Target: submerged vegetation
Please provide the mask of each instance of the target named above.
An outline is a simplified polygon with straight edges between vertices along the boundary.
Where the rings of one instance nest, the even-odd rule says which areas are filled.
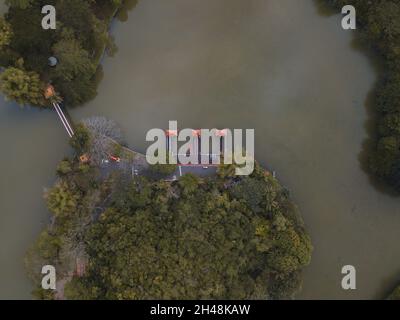
[[[73,141],[73,145],[81,146],[73,158],[63,160],[57,170],[58,180],[45,196],[48,207],[52,214],[52,223],[44,230],[27,256],[27,265],[38,289],[40,284],[40,267],[46,264],[56,265],[58,279],[65,282],[65,290],[51,294],[40,289],[35,290],[35,296],[40,298],[97,299],[257,299],[268,299],[291,298],[298,290],[301,284],[301,271],[309,263],[312,249],[310,239],[304,229],[296,207],[291,201],[286,190],[282,188],[274,177],[258,165],[250,177],[234,177],[229,166],[221,166],[216,177],[202,178],[188,173],[174,183],[143,174],[133,177],[119,169],[104,176],[102,167],[90,162],[83,164],[79,159],[82,151],[90,153],[97,138],[93,134],[93,121],[83,121],[92,126],[89,130],[82,124],[79,141]],[[75,273],[78,261],[85,261],[85,274]]]
[[[383,73],[376,91],[374,99],[376,122],[376,136],[372,137],[374,140],[369,156],[369,170],[376,176],[387,183],[396,190],[400,192],[400,5],[399,1],[391,0],[363,1],[365,0],[322,0],[323,2],[328,3],[338,8],[349,4],[354,5],[357,9],[357,17],[359,33],[359,37],[365,46],[372,48],[379,56],[383,64]]]
[[[113,17],[122,4],[123,0],[53,0],[49,1],[35,0],[8,0],[9,9],[4,18],[0,18],[0,64],[5,70],[0,77],[0,89],[9,100],[13,100],[22,105],[29,105],[44,107],[49,103],[43,98],[43,90],[50,81],[68,105],[73,106],[82,104],[93,98],[96,94],[98,79],[101,72],[99,65],[101,57],[107,46],[112,48],[112,39],[108,34],[108,27]],[[45,5],[54,5],[57,11],[57,30],[44,30],[41,25],[43,15],[40,9]],[[48,59],[53,56],[57,58],[58,64],[54,67],[50,67]]]

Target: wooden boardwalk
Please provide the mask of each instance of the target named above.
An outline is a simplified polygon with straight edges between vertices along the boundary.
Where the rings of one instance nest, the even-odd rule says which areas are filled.
[[[60,119],[70,138],[72,138],[74,134],[74,131],[67,118],[58,103],[53,103],[53,106],[57,113]]]

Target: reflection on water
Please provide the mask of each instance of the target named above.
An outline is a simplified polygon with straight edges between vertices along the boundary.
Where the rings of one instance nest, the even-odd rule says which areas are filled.
[[[380,298],[400,274],[400,253],[398,242],[398,230],[400,226],[399,200],[379,192],[374,188],[361,168],[358,158],[367,135],[365,124],[367,120],[366,99],[376,80],[374,69],[366,56],[352,47],[352,32],[344,32],[340,26],[340,16],[320,16],[313,0],[147,0],[139,2],[125,23],[116,23],[113,30],[119,50],[117,56],[104,60],[104,76],[97,98],[83,108],[72,109],[71,114],[75,120],[96,114],[113,118],[122,126],[130,145],[141,151],[146,149],[145,134],[151,128],[166,128],[169,120],[177,120],[182,127],[205,128],[256,128],[256,156],[261,162],[277,171],[280,179],[291,191],[301,210],[315,247],[312,264],[305,272],[304,288],[300,298]],[[0,145],[6,148],[8,156],[0,159],[0,165],[5,169],[6,183],[1,180],[1,222],[0,243],[2,271],[0,281],[7,284],[0,289],[0,297],[18,296],[27,297],[28,285],[21,266],[24,250],[47,218],[41,195],[42,187],[51,183],[56,162],[68,151],[65,134],[55,115],[50,112],[23,111],[9,105],[0,107]],[[355,264],[358,274],[358,290],[353,292],[341,291],[341,267],[346,264]]]

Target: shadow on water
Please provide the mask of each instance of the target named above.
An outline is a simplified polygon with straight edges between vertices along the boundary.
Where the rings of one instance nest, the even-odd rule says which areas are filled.
[[[117,15],[117,19],[122,22],[124,22],[128,20],[129,15],[129,11],[133,10],[137,5],[139,1],[140,0],[125,0],[122,6]]]
[[[339,13],[335,10],[332,6],[328,5],[326,1],[324,0],[313,0],[316,10],[317,8],[317,13],[321,16],[328,17]]]
[[[399,284],[400,282],[399,273],[400,275],[400,269],[399,269],[390,276],[385,277],[382,281],[379,291],[377,294],[376,299],[387,299],[389,295],[393,293],[393,292]]]

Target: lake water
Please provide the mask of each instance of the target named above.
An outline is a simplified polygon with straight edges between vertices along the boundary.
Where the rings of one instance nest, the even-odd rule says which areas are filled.
[[[374,68],[364,54],[354,49],[352,32],[341,30],[339,16],[321,16],[313,0],[143,0],[130,12],[128,21],[114,23],[112,31],[119,49],[115,57],[104,59],[104,77],[96,99],[83,107],[69,111],[74,120],[95,115],[104,115],[117,121],[124,130],[129,145],[139,151],[146,150],[145,133],[152,128],[167,128],[169,120],[178,120],[179,128],[256,128],[256,157],[263,164],[276,171],[280,180],[291,192],[301,211],[315,248],[311,265],[305,270],[303,291],[298,297],[302,299],[362,299],[381,298],[400,277],[400,246],[398,239],[400,224],[400,200],[381,193],[374,188],[360,166],[359,155],[367,135],[365,125],[367,118],[366,99],[376,80]],[[3,152],[0,161],[3,172],[0,184],[1,195],[0,208],[0,298],[29,298],[30,286],[23,269],[22,261],[25,250],[47,221],[48,216],[42,198],[43,188],[52,184],[56,163],[69,151],[65,132],[52,111],[21,110],[17,106],[0,102],[0,143]],[[357,290],[349,292],[341,290],[341,267],[349,263],[357,268]]]
[[[2,170],[0,181],[0,293],[0,299],[13,299],[17,298],[30,299],[31,285],[25,273],[23,262],[25,252],[38,233],[48,223],[48,217],[43,198],[43,189],[54,182],[54,169],[57,163],[68,151],[68,145],[65,134],[61,129],[57,119],[57,115],[50,111],[40,111],[33,109],[23,109],[12,103],[5,103],[3,97],[0,97],[0,143],[1,149],[0,166]],[[4,12],[5,8],[2,0],[0,10]]]

